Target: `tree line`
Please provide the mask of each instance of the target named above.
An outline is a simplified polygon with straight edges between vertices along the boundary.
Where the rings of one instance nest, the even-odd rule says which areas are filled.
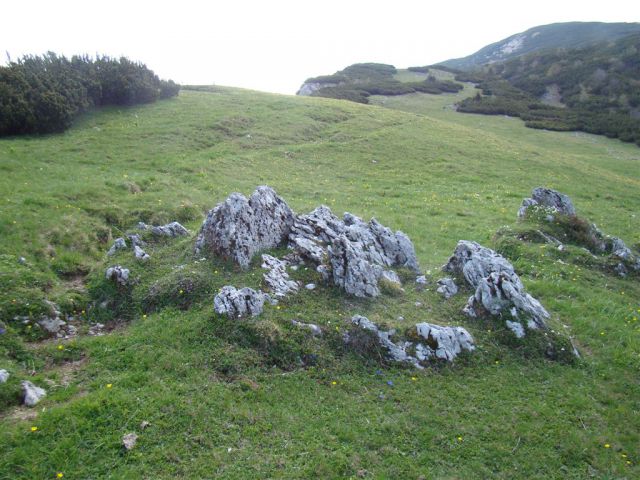
[[[94,59],[85,55],[68,58],[49,52],[41,56],[29,55],[0,68],[0,136],[61,132],[67,129],[79,114],[91,108],[109,105],[130,105],[153,102],[158,99],[167,98],[177,95],[181,86],[171,81],[162,80],[143,64],[122,57],[118,59],[100,55]]]

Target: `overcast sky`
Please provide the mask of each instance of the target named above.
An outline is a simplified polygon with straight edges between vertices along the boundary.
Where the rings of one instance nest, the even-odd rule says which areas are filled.
[[[433,1],[391,0],[323,0],[314,2],[302,0],[159,1],[111,0],[58,1],[2,0],[0,7],[0,54],[6,51],[15,59],[22,55],[52,51],[70,56],[77,53],[121,55],[144,63],[162,78],[170,78],[182,84],[219,84],[293,94],[307,77],[331,73],[357,62],[390,63],[399,68],[429,64],[470,54],[488,44],[537,25],[570,21],[640,22],[640,2],[636,0],[576,1],[554,0],[505,1],[491,0],[437,0]]]

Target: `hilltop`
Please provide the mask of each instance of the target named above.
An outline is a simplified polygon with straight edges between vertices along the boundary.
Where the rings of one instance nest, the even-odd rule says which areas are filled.
[[[484,47],[472,55],[461,58],[448,60],[438,63],[444,66],[461,70],[472,70],[483,65],[510,60],[520,56],[544,50],[584,48],[595,44],[615,41],[632,34],[640,34],[640,23],[569,22],[537,26]]]

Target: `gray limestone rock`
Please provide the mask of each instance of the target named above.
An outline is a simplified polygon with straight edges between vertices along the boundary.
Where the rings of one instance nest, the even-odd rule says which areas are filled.
[[[115,265],[117,266],[109,267],[106,271],[106,275],[105,275],[107,279],[115,282],[118,284],[123,286],[128,284],[130,272],[129,269],[123,267],[119,265]]]
[[[292,320],[292,325],[298,328],[308,330],[315,336],[320,336],[322,335],[322,331],[320,327],[319,326],[315,324],[307,323],[300,322],[296,320]]]
[[[62,328],[67,324],[60,318],[61,312],[60,314],[59,308],[56,304],[50,301],[45,301],[49,307],[49,315],[46,315],[36,321],[48,334],[54,335],[60,333]]]
[[[26,406],[31,407],[35,406],[46,394],[45,390],[41,388],[36,386],[32,383],[28,381],[23,381],[21,382],[23,398],[23,402]]]
[[[298,215],[295,219],[289,237],[291,241],[299,238],[303,238],[318,243],[330,244],[341,234],[345,232],[345,226],[343,222],[331,212],[330,208],[324,205],[321,205],[308,214]]]
[[[612,255],[622,260],[630,261],[633,257],[633,253],[631,251],[622,240],[616,237],[611,237],[611,247]]]
[[[137,259],[142,261],[144,262],[149,261],[150,257],[142,248],[135,244],[134,249],[134,254]]]
[[[315,241],[304,237],[294,237],[290,242],[290,248],[292,248],[303,258],[305,258],[317,265],[327,262],[327,248],[322,246]]]
[[[165,225],[159,226],[152,226],[151,230],[154,235],[161,236],[174,237],[181,236],[185,236],[189,235],[189,231],[183,226],[177,222],[172,222]]]
[[[425,340],[425,343],[420,343],[416,350],[416,355],[419,361],[425,360],[433,358],[449,361],[453,361],[462,351],[474,351],[475,347],[473,339],[466,329],[459,327],[446,327],[425,323],[420,323],[416,325],[417,336]]]
[[[475,288],[475,294],[470,298],[464,312],[473,317],[480,315],[479,306],[494,316],[505,312],[510,313],[517,318],[521,316],[528,321],[529,328],[546,328],[546,321],[550,316],[538,300],[527,294],[521,281],[510,262],[492,250],[470,241],[460,240],[450,260],[442,269],[453,274],[462,274],[471,287]]]
[[[348,293],[358,297],[375,297],[379,295],[380,291],[378,285],[378,281],[383,271],[381,266],[374,264],[369,261],[369,257],[363,250],[361,246],[358,242],[352,242],[343,234],[336,239],[328,249],[332,272],[332,278],[335,285],[343,289]]]
[[[124,238],[117,238],[107,253],[107,255],[111,256],[115,254],[117,251],[122,250],[127,248],[127,246],[126,242]]]
[[[428,282],[425,275],[421,275],[417,277],[415,282],[416,286],[416,291],[420,292],[421,291],[425,290],[426,286],[427,286]]]
[[[411,342],[403,342],[396,344],[390,339],[395,333],[393,330],[387,331],[380,330],[377,325],[372,322],[367,318],[359,315],[354,315],[351,320],[352,324],[364,330],[367,330],[375,334],[381,346],[384,347],[390,360],[403,363],[408,363],[422,370],[423,367],[416,358],[407,353],[407,349],[412,346]],[[350,340],[347,335],[346,340],[348,344]]]
[[[517,338],[524,338],[526,334],[525,331],[524,327],[521,323],[517,322],[513,322],[508,320],[506,322],[507,328],[509,328],[514,334]]]
[[[137,442],[138,438],[138,437],[136,433],[128,433],[123,436],[122,441],[123,447],[128,451],[132,450],[135,446]]]
[[[4,369],[0,369],[0,383],[6,383],[10,376],[9,372],[8,371]]]
[[[400,279],[397,273],[392,270],[384,270],[379,280],[380,281],[384,281],[391,285],[395,287],[401,288],[402,284]]]
[[[271,291],[278,299],[298,292],[299,286],[297,282],[289,279],[289,276],[286,270],[287,263],[272,256],[264,254],[262,256],[262,267],[270,270],[262,276]]]
[[[261,250],[275,247],[281,244],[287,237],[294,222],[294,214],[284,200],[278,196],[274,190],[266,186],[261,186],[256,189],[249,199],[238,193],[232,193],[226,200],[210,210],[201,228],[196,241],[196,253],[208,251],[226,258],[230,258],[240,265],[242,269],[247,269],[253,256]]]
[[[521,217],[525,215],[528,207],[535,205],[539,205],[553,210],[561,214],[575,216],[576,212],[571,200],[568,196],[552,189],[541,187],[537,187],[532,192],[532,197],[524,199],[517,216]]]
[[[455,284],[454,280],[449,277],[445,277],[438,280],[437,283],[439,286],[436,291],[444,296],[445,299],[448,299],[457,294],[458,290],[457,286]]]
[[[130,234],[126,236],[129,238],[129,239],[133,247],[138,246],[142,247],[145,246],[145,243],[138,234]]]
[[[222,315],[226,315],[231,318],[242,317],[249,315],[253,316],[257,316],[261,314],[263,310],[263,306],[267,296],[261,292],[247,287],[241,289],[237,289],[232,286],[224,286],[214,298],[214,308],[215,312]]]
[[[309,290],[313,290],[317,287],[316,286],[314,283],[310,283],[305,285],[305,289]]]

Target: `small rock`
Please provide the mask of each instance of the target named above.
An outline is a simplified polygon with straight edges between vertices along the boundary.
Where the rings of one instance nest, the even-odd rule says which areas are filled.
[[[305,287],[308,290],[314,290],[316,287],[317,286],[313,283],[308,283],[310,284],[306,284]]]
[[[420,302],[415,302],[415,306],[417,307],[421,307],[422,305],[422,303]]]
[[[304,329],[310,330],[314,336],[321,336],[322,332],[321,328],[317,325],[313,324],[303,323],[296,320],[292,320],[292,325],[293,325],[299,328]]]
[[[475,347],[473,339],[469,333],[463,327],[446,327],[424,323],[416,324],[416,328],[418,336],[426,340],[426,345],[421,343],[416,346],[416,357],[420,360],[424,360],[434,358],[451,361],[459,354],[463,351],[474,351]]]
[[[136,433],[129,433],[125,435],[124,435],[122,439],[122,441],[124,448],[128,451],[132,450],[135,446],[137,442],[138,437]]]
[[[117,251],[122,250],[127,248],[127,246],[126,241],[122,238],[117,238],[114,242],[114,243],[107,253],[108,257],[114,255]]]
[[[436,291],[444,296],[445,299],[448,299],[457,294],[458,290],[457,286],[455,284],[454,280],[449,277],[441,278],[437,282],[439,286]]]
[[[134,254],[137,259],[143,262],[149,261],[150,257],[150,256],[141,248],[137,245],[135,245],[134,248]]]
[[[6,383],[10,376],[9,372],[7,370],[3,369],[1,370],[0,371],[0,383]]]
[[[139,246],[141,247],[145,245],[145,243],[138,234],[129,234],[128,237],[131,242],[132,246]]]
[[[262,276],[271,291],[276,297],[281,298],[297,292],[299,288],[298,283],[289,279],[289,275],[286,271],[286,262],[285,262],[267,254],[263,254],[262,257],[263,262],[261,267],[270,270]]]
[[[262,313],[265,300],[270,298],[263,293],[247,287],[241,289],[237,289],[232,286],[224,286],[214,299],[214,309],[216,313],[226,315],[231,318],[242,317],[248,315],[257,316]]]
[[[26,265],[27,261],[25,257],[22,256],[18,258],[18,263],[22,265]]]
[[[150,426],[150,422],[146,421],[142,421],[140,425],[140,429],[143,430]]]
[[[185,236],[189,235],[189,231],[183,226],[177,222],[172,222],[165,225],[159,226],[152,226],[151,230],[154,235],[161,236],[174,237],[181,236]]]
[[[143,222],[138,222],[137,227],[140,230],[148,230],[150,227],[146,224]]]
[[[507,328],[508,328],[514,333],[517,338],[524,338],[525,336],[525,330],[522,324],[518,322],[514,322],[507,320],[506,322]]]
[[[426,278],[427,277],[423,275],[416,277],[416,291],[421,292],[419,291],[423,291],[426,287],[428,283]]]
[[[21,382],[23,397],[23,402],[26,406],[31,407],[35,406],[46,394],[45,390],[41,388],[36,386],[32,383],[28,381],[23,381]]]
[[[88,331],[88,335],[93,336],[100,336],[104,335],[104,332],[103,332],[105,325],[100,323],[97,323],[90,326]]]
[[[113,267],[109,267],[106,271],[106,278],[117,283],[121,285],[127,285],[129,278],[130,273],[129,269],[124,268],[119,265]]]

